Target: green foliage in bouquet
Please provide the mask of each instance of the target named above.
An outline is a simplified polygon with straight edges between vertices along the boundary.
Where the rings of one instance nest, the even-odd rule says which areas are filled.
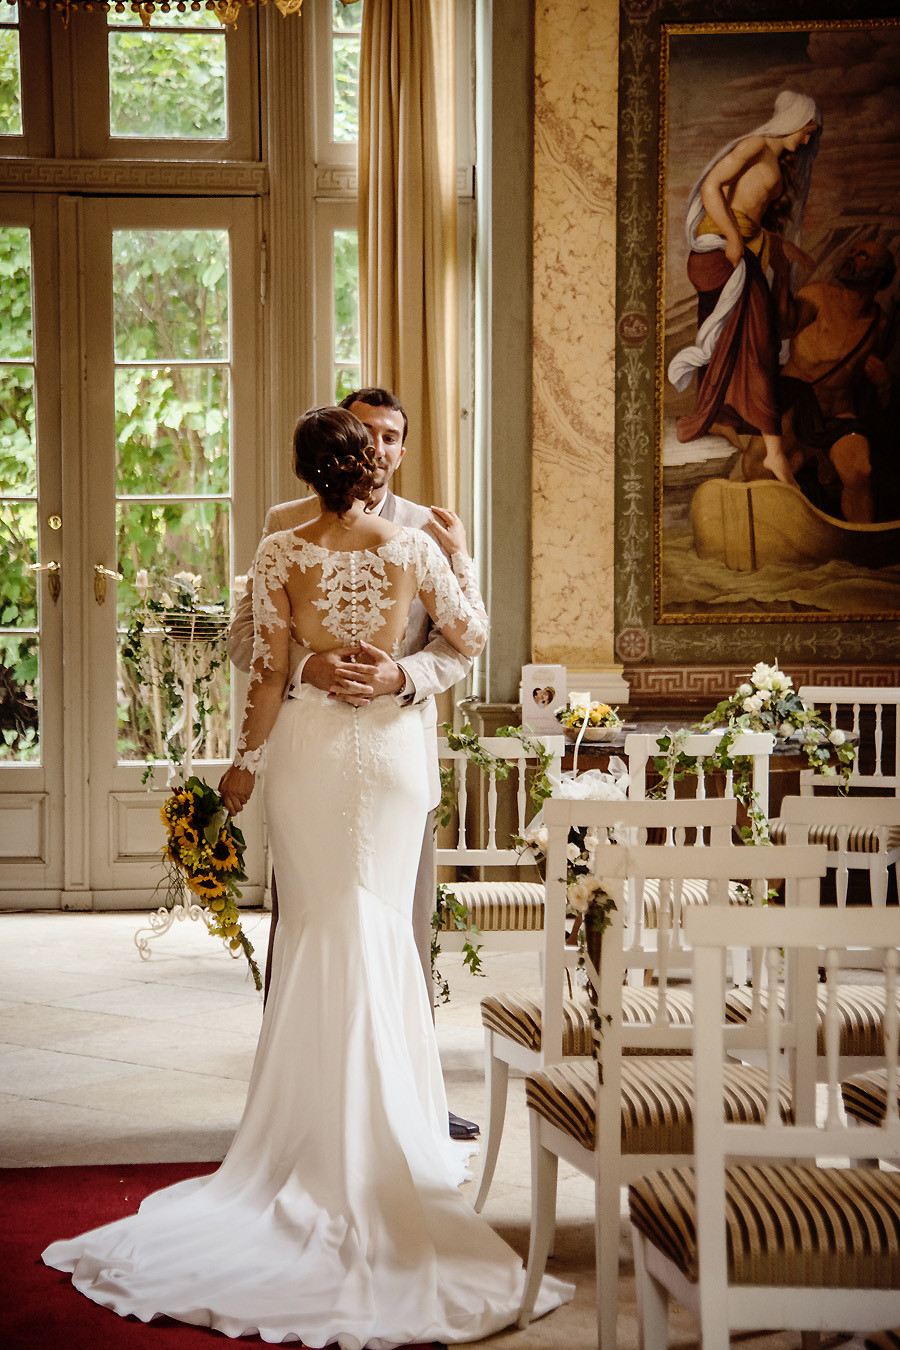
[[[246,958],[257,990],[262,988],[260,973],[254,958],[254,949],[242,929],[238,901],[241,896],[240,883],[248,880],[244,866],[245,840],[226,810],[218,793],[197,777],[191,776],[165,800],[159,812],[168,833],[163,853],[167,877],[167,905],[186,905],[186,891],[190,891],[207,915],[207,927],[212,934],[226,942],[235,958],[241,951]]]

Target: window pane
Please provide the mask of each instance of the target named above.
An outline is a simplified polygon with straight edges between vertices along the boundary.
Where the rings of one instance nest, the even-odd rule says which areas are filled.
[[[117,508],[118,569],[124,579],[116,586],[120,622],[127,622],[124,615],[139,601],[133,580],[139,568],[149,571],[156,599],[172,593],[171,578],[181,571],[200,576],[200,604],[214,604],[229,601],[230,553],[229,529],[230,505],[222,502],[172,502],[164,504],[132,503],[122,499]]]
[[[4,25],[0,30],[0,135],[21,135],[23,131],[21,91],[21,78],[18,28]],[[15,17],[17,10],[4,4],[1,18],[6,19]]]
[[[229,242],[226,230],[127,230],[113,233],[115,353],[118,361],[147,360],[165,362],[189,359],[228,360],[228,288]]]
[[[7,502],[0,503],[0,628],[33,629],[37,627],[37,573],[30,569],[37,560],[37,508],[35,503]]]
[[[38,593],[41,574],[31,569],[38,560],[34,377],[33,365],[17,363],[32,357],[32,325],[30,231],[26,228],[1,228],[0,233],[0,762],[36,762],[39,758]]]
[[[361,26],[363,5],[361,0],[357,3],[345,5],[339,0],[332,0],[332,26],[334,30],[343,31],[359,31]]]
[[[37,558],[37,512],[36,503],[0,503],[0,762],[36,762],[39,758],[38,636],[37,579],[39,575],[30,569]]]
[[[34,414],[33,367],[0,366],[0,496],[34,496],[36,489],[36,460],[34,440]]]
[[[117,487],[119,494],[225,494],[229,493],[228,369],[171,365],[159,370],[120,366],[116,373]]]
[[[224,33],[132,31],[125,27],[111,27],[109,33],[110,132],[115,137],[166,139],[224,139],[227,134],[226,103],[226,39]]]
[[[117,463],[117,560],[123,579],[116,588],[120,644],[135,609],[145,609],[141,594],[168,605],[177,600],[177,574],[187,572],[200,578],[199,606],[228,608],[230,573],[230,500],[230,462],[229,417],[231,384],[228,351],[229,240],[227,230],[135,230],[115,232],[113,241]],[[166,720],[160,678],[182,687],[172,662],[185,654],[175,639],[160,632],[158,616],[152,615],[134,661],[124,657],[120,646],[118,674],[118,740],[120,757],[128,760],[165,757],[165,736],[175,729]],[[206,692],[211,710],[202,714],[203,732],[193,751],[202,758],[228,757],[228,670],[216,670],[214,687]],[[191,646],[199,663],[208,659],[209,647]],[[133,499],[138,495],[163,499],[145,503]],[[147,572],[146,585],[137,572]]]
[[[38,638],[35,634],[23,635],[0,630],[0,763],[33,763],[39,761],[39,707]]]
[[[336,394],[338,401],[347,393],[359,386],[360,371],[358,253],[357,230],[335,230],[333,237],[334,350],[335,380]]]
[[[340,367],[336,370],[335,385],[335,402],[340,403],[344,397],[351,392],[360,388],[360,368],[356,367]]]
[[[0,360],[31,359],[33,354],[32,321],[30,232],[27,228],[0,228]]]
[[[149,572],[149,596],[164,603],[176,599],[175,578],[180,571],[199,577],[199,605],[222,604],[227,614],[229,605],[230,550],[229,537],[230,505],[222,502],[153,504],[120,502],[117,509],[118,567],[124,579],[117,585],[117,603],[120,628],[128,627],[129,615],[140,599],[135,583],[138,569]],[[165,757],[165,734],[174,728],[166,725],[158,683],[172,659],[180,660],[184,650],[172,639],[152,631],[143,644],[143,672],[122,657],[120,644],[118,675],[118,728],[119,758],[126,760]],[[202,720],[204,731],[193,753],[200,758],[225,759],[230,755],[229,672],[225,653],[207,697],[211,710]],[[192,649],[199,668],[212,649],[200,643]]]
[[[358,90],[360,43],[358,35],[345,35],[334,32],[332,41],[333,63],[333,122],[332,137],[335,142],[353,142],[358,140]]]

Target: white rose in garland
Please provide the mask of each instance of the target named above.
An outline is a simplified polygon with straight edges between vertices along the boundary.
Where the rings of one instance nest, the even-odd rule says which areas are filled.
[[[793,687],[793,680],[775,664],[769,665],[761,662],[756,664],[747,682],[742,682],[733,695],[719,703],[697,726],[704,731],[725,727],[748,731],[772,732],[780,740],[797,739],[806,755],[810,767],[819,773],[828,776],[841,776],[846,784],[852,772],[856,756],[855,748],[841,729],[834,727],[813,708],[807,706]]]

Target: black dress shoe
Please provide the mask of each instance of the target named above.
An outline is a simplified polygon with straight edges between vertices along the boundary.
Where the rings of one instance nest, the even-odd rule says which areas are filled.
[[[481,1132],[479,1126],[475,1123],[464,1119],[449,1111],[449,1133],[451,1138],[457,1140],[472,1140]]]

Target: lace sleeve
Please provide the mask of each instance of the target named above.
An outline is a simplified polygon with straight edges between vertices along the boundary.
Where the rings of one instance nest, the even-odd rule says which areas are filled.
[[[257,774],[264,760],[265,741],[276,719],[289,673],[290,606],[285,587],[288,563],[287,554],[276,534],[261,541],[253,565],[253,655],[250,668],[250,679],[240,734],[233,762],[235,766]]]
[[[472,659],[480,653],[486,642],[489,620],[476,582],[473,561],[467,554],[454,553],[448,561],[436,543],[423,531],[414,531],[414,538],[417,550],[416,565],[419,596],[430,617],[449,643],[466,657]]]

